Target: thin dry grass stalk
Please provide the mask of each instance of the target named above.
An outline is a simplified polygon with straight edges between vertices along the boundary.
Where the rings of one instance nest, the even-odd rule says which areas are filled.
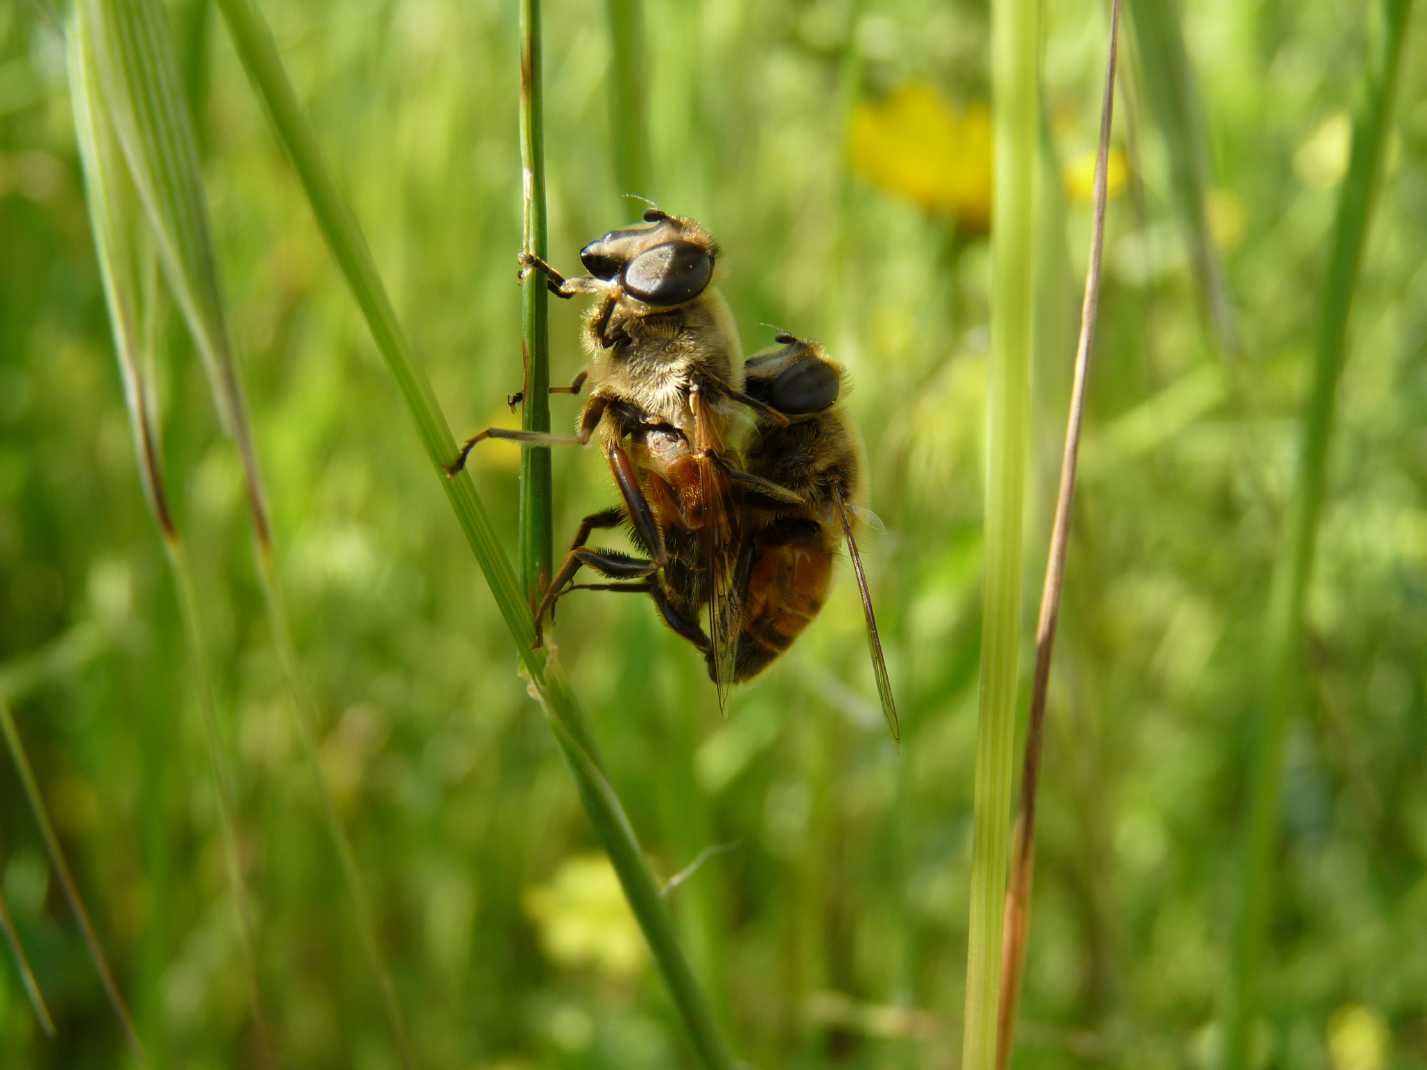
[[[1061,597],[1087,381],[1098,311],[1107,195],[1107,163],[1112,123],[1120,2],[1113,0],[1110,17],[1110,37],[1094,181],[1094,218],[1075,367],[1058,494],[1037,627],[1037,651],[1024,760],[1020,813],[1015,826],[1011,877],[1006,891],[997,1046],[997,1067],[1008,1066],[1029,926],[1031,889],[1033,878],[1035,817],[1049,676]]]

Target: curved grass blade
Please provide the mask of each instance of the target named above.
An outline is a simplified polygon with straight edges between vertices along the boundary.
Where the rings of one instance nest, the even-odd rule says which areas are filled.
[[[171,38],[163,12],[155,0],[80,0],[81,11],[90,22],[99,90],[152,230],[168,282],[198,347],[223,425],[236,438],[248,478],[248,490],[262,541],[268,538],[267,510],[261,486],[256,480],[256,459],[225,315],[191,118],[182,96]]]
[[[533,623],[513,570],[469,474],[448,479],[445,466],[456,453],[456,443],[425,376],[413,357],[360,227],[335,182],[281,62],[269,29],[250,0],[219,0],[242,64],[267,108],[279,140],[292,159],[319,226],[411,415],[435,480],[445,493],[486,581],[576,781],[589,818],[609,854],[702,1064],[720,1070],[735,1067],[733,1056],[675,938],[672,923],[658,893],[658,883],[647,864],[616,794],[603,780],[598,757],[576,700],[562,676],[547,662],[546,652],[532,649]]]
[[[1249,1066],[1252,1035],[1260,1001],[1260,969],[1274,897],[1274,849],[1278,826],[1285,740],[1290,713],[1303,702],[1302,648],[1305,611],[1325,493],[1327,460],[1336,412],[1338,386],[1346,364],[1348,324],[1385,147],[1412,0],[1380,0],[1381,24],[1370,46],[1354,120],[1348,170],[1340,189],[1315,341],[1315,370],[1311,393],[1301,415],[1299,459],[1286,550],[1275,575],[1268,620],[1268,656],[1252,781],[1250,814],[1241,864],[1244,868],[1226,1022],[1225,1065],[1236,1070]]]
[[[989,449],[986,494],[985,569],[979,712],[974,799],[974,829],[962,1066],[967,1070],[988,1070],[995,1062],[1003,899],[1005,888],[1018,676],[1024,483],[1028,451],[1029,367],[1034,306],[1034,174],[1037,166],[1039,93],[1038,87],[1039,7],[1037,0],[995,0],[992,6],[992,71],[995,159],[992,247],[991,363],[987,404]]]
[[[345,885],[355,907],[364,952],[379,989],[397,1049],[405,1065],[413,1065],[403,1016],[376,935],[370,902],[322,776],[315,739],[304,721],[304,685],[291,641],[280,583],[272,561],[272,537],[261,477],[229,334],[194,133],[188,108],[181,97],[171,34],[156,0],[82,0],[82,17],[91,21],[93,47],[106,113],[112,120],[168,279],[203,359],[223,422],[239,444],[254,527],[263,589],[304,754],[323,796],[325,821],[339,857]]]
[[[1103,93],[1094,180],[1094,217],[1071,396],[1057,500],[1037,627],[1036,659],[1024,757],[1020,814],[1015,826],[1012,873],[1005,900],[1001,988],[997,1044],[997,1067],[1008,1067],[1029,925],[1034,859],[1036,805],[1049,678],[1063,584],[1085,396],[1097,322],[1107,196],[1107,170],[1113,111],[1120,1],[1112,0],[1106,79]]]
[[[147,1059],[130,1010],[120,991],[51,822],[17,729],[7,698],[0,694],[0,728],[21,780],[22,787],[41,833],[50,861],[65,897],[74,915],[109,1002],[140,1062],[146,1063]]]
[[[70,84],[90,215],[141,480],[165,544],[190,645],[217,798],[228,879],[236,911],[253,1014],[265,1063],[272,1065],[271,1045],[260,992],[252,911],[243,873],[237,828],[234,780],[224,747],[204,644],[200,605],[179,533],[169,510],[155,422],[144,377],[139,329],[141,293],[147,298],[150,312],[157,303],[156,280],[152,278],[146,294],[139,281],[145,274],[137,255],[135,194],[97,92],[97,76],[89,14],[82,8],[75,20],[69,48]]]

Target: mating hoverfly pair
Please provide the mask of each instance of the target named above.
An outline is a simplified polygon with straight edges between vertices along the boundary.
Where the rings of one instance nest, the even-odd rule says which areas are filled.
[[[815,344],[780,333],[776,347],[744,360],[728,305],[712,284],[718,249],[710,234],[693,220],[650,209],[642,226],[610,231],[580,250],[586,276],[567,278],[538,256],[521,255],[521,278],[536,270],[556,297],[595,296],[583,332],[591,361],[570,386],[551,391],[576,394],[590,387],[573,436],[491,427],[468,438],[447,472],[455,476],[476,444],[491,437],[539,445],[587,445],[597,433],[623,503],[587,516],[534,614],[537,646],[546,614],[567,591],[577,589],[643,593],[651,597],[666,624],[702,652],[723,707],[728,686],[753,677],[790,646],[824,604],[838,547],[845,543],[860,590],[879,697],[892,734],[899,738],[898,720],[855,533],[865,487],[861,440],[838,403],[843,373]],[[625,525],[643,556],[586,545],[594,531]],[[584,565],[612,582],[574,583]]]

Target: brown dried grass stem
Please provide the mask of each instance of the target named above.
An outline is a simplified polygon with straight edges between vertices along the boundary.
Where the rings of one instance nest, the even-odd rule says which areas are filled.
[[[1104,87],[1094,183],[1093,229],[1058,494],[1037,627],[1037,651],[1024,760],[1020,812],[1015,826],[1011,876],[1006,891],[996,1066],[1003,1068],[1008,1065],[1029,926],[1031,889],[1033,880],[1035,818],[1049,677],[1063,583],[1086,388],[1098,312],[1107,194],[1107,162],[1112,122],[1120,2],[1112,0],[1108,57]]]

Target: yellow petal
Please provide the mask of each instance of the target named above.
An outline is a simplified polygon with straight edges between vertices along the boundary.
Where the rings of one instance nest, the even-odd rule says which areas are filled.
[[[1093,201],[1093,186],[1096,156],[1095,151],[1089,151],[1078,156],[1065,167],[1064,177],[1067,194],[1072,200],[1088,203]],[[1112,146],[1107,159],[1106,180],[1107,198],[1113,198],[1122,191],[1127,180],[1128,166],[1124,153],[1118,148]]]
[[[916,203],[928,211],[951,218],[967,230],[983,234],[989,226],[991,186],[992,142],[989,110],[983,105],[972,105],[963,111],[949,102],[934,86],[910,82],[876,104],[859,104],[853,111],[849,132],[849,156],[853,171],[878,188]]]

